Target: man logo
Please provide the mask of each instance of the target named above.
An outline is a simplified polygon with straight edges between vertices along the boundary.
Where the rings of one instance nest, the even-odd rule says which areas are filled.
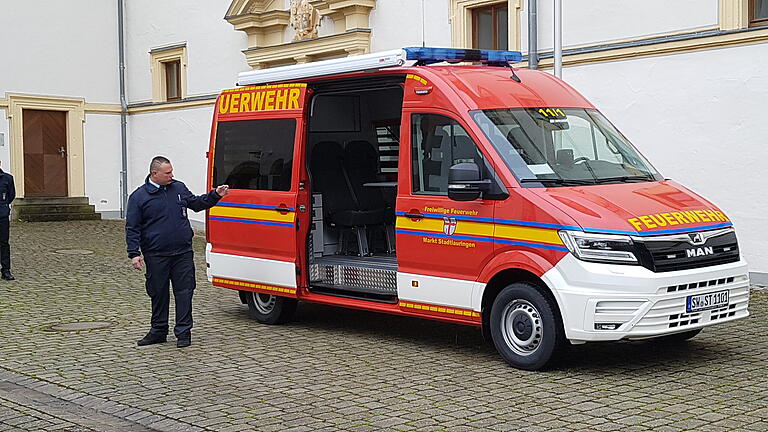
[[[693,245],[701,245],[705,243],[706,239],[702,233],[698,232],[696,233],[689,233],[688,235],[690,240],[688,241]]]
[[[454,234],[457,226],[457,221],[455,217],[444,217],[443,219],[444,223],[443,232],[448,236],[450,236]]]
[[[709,255],[713,255],[714,253],[713,247],[705,247],[701,248],[697,248],[687,249],[686,251],[686,255],[688,258],[695,257],[699,257]]]

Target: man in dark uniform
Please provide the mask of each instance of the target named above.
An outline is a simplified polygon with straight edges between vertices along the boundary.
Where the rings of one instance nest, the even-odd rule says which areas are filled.
[[[0,277],[5,280],[16,280],[11,272],[9,233],[10,223],[9,219],[10,211],[10,203],[15,199],[15,189],[13,177],[9,174],[4,172],[0,168]]]
[[[151,300],[152,311],[151,328],[148,334],[138,341],[139,347],[166,341],[168,330],[169,298],[169,281],[172,285],[175,301],[176,321],[174,331],[179,349],[191,345],[192,311],[192,298],[195,282],[192,242],[193,232],[187,217],[187,208],[197,212],[213,207],[229,190],[228,185],[222,185],[206,194],[198,196],[193,195],[182,182],[173,179],[173,169],[169,159],[157,155],[150,164],[150,172],[143,185],[136,189],[129,198],[126,217],[126,239],[128,255],[135,269],[140,271],[146,262],[146,290]]]

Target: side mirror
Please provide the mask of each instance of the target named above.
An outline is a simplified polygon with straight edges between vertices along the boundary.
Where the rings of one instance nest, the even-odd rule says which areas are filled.
[[[478,199],[483,192],[490,190],[491,182],[489,179],[481,180],[480,169],[475,163],[459,163],[450,167],[448,179],[448,197],[453,200],[458,201],[470,201]]]

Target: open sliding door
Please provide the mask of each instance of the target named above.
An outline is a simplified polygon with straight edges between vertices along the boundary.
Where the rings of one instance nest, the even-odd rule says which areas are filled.
[[[214,117],[213,144],[209,159],[211,187],[222,184],[230,185],[230,193],[216,206],[209,210],[207,224],[209,273],[215,285],[241,290],[296,297],[298,271],[305,261],[306,211],[307,192],[303,190],[306,181],[305,156],[305,110],[307,94],[306,84],[293,84],[247,87],[223,92],[218,98]]]

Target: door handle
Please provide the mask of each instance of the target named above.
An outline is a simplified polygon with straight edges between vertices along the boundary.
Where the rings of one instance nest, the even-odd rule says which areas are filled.
[[[63,159],[66,155],[66,150],[62,145],[58,151]]]
[[[408,212],[403,215],[411,219],[421,219],[424,217],[423,214],[419,213],[420,212],[412,213]]]
[[[279,206],[275,208],[275,210],[281,213],[286,213],[290,211],[292,211],[284,204],[280,204]]]

